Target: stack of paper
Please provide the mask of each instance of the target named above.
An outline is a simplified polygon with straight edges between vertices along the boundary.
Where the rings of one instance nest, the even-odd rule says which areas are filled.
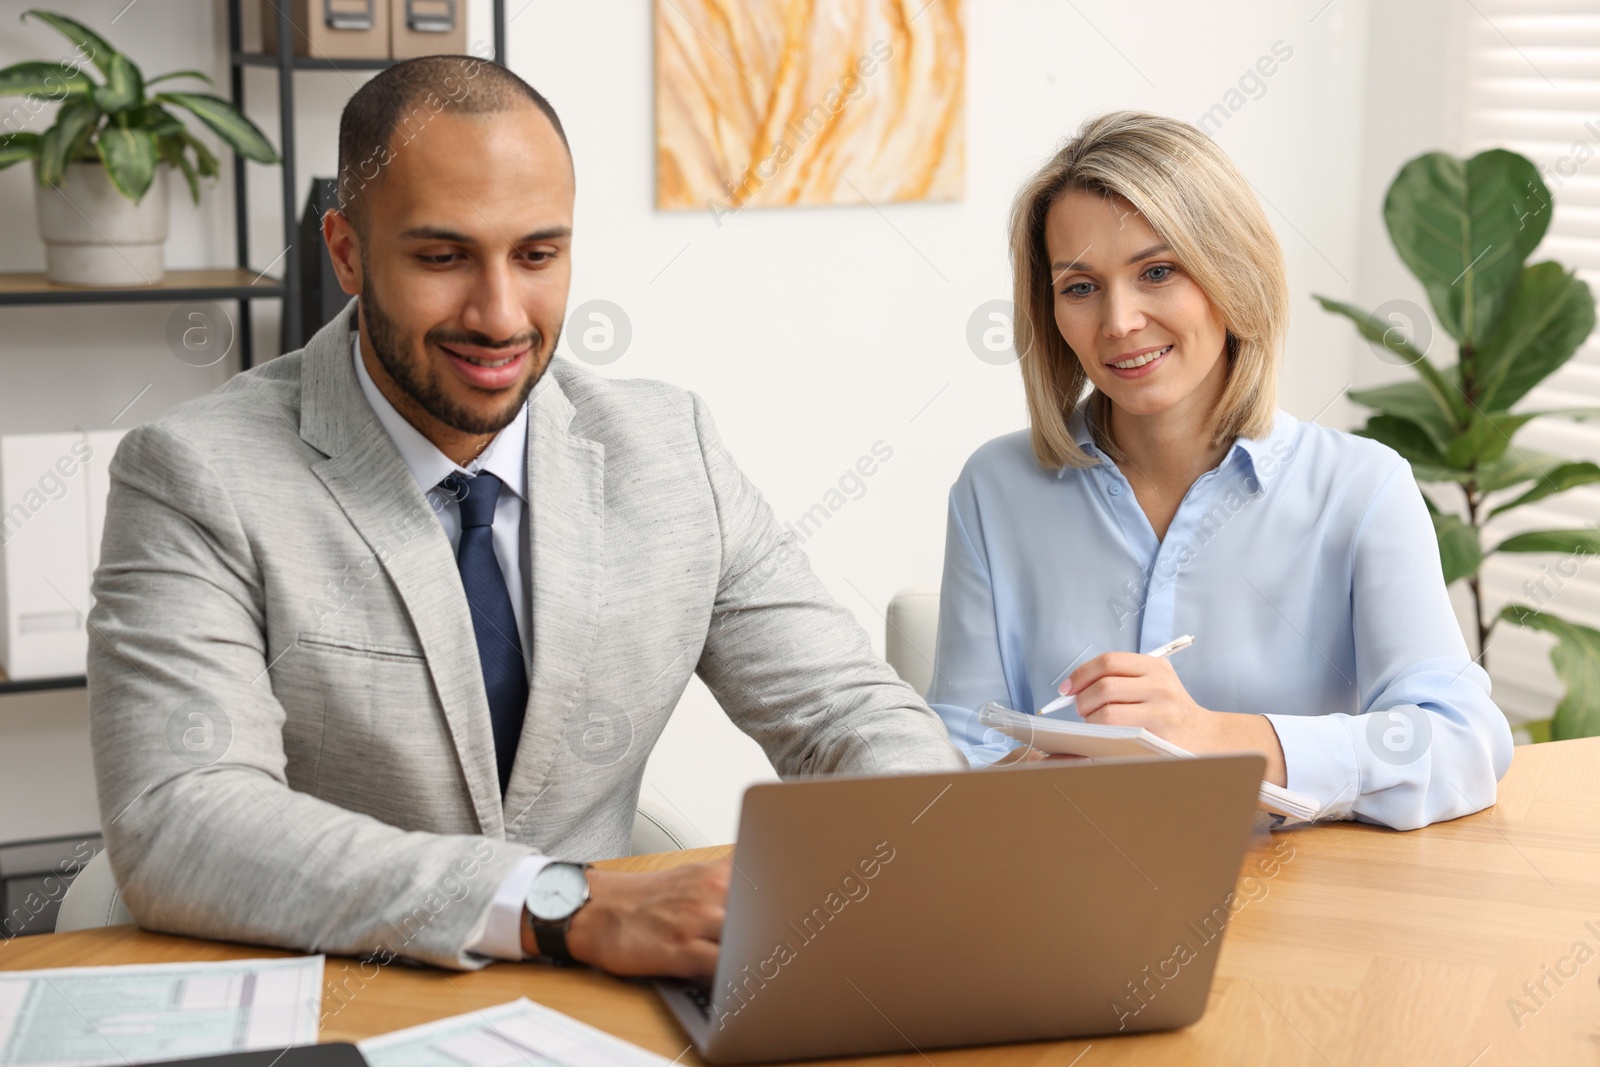
[[[371,1067],[592,1067],[671,1067],[672,1062],[563,1014],[524,998],[361,1041],[357,1046]]]
[[[1035,715],[1028,715],[990,703],[980,710],[980,722],[1040,751],[1093,758],[1123,756],[1158,756],[1166,758],[1193,758],[1195,754],[1140,727],[1102,725]],[[1260,791],[1260,807],[1295,821],[1311,821],[1317,817],[1321,807],[1314,799],[1263,780]]]
[[[320,1018],[324,960],[321,955],[293,958],[67,968],[0,973],[0,1067],[31,1065],[75,1067],[173,1059],[316,1043]]]

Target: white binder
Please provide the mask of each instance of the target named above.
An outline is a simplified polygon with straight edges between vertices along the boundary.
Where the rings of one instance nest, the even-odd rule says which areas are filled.
[[[124,430],[0,436],[0,627],[0,666],[13,681],[84,673],[87,644],[85,617],[90,607],[90,583],[98,559],[109,481],[106,469]]]

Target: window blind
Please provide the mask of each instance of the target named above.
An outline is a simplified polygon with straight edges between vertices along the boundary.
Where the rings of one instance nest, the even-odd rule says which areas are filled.
[[[1529,262],[1553,259],[1578,273],[1600,297],[1600,6],[1593,0],[1473,0],[1465,6],[1459,152],[1467,156],[1492,147],[1504,147],[1525,155],[1540,169],[1555,201],[1551,226]],[[1552,555],[1505,554],[1492,557],[1483,570],[1486,614],[1497,613],[1505,602],[1515,600],[1600,629],[1600,555],[1584,561]],[[1486,658],[1499,704],[1514,721],[1547,718],[1563,690],[1547,659],[1554,639],[1502,622],[1491,635]],[[1600,486],[1585,486],[1554,496],[1495,520],[1485,531],[1486,546],[1526,529],[1600,525]],[[1600,407],[1600,333],[1591,334],[1572,361],[1530,394],[1518,409]],[[1600,463],[1600,423],[1540,418],[1516,436],[1516,447]]]

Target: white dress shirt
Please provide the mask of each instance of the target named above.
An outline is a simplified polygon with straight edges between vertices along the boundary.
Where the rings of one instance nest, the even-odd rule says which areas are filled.
[[[352,341],[352,357],[361,390],[433,508],[454,551],[458,551],[461,528],[459,504],[437,486],[452,473],[471,475],[488,470],[504,485],[496,504],[492,533],[495,552],[507,586],[530,679],[532,674],[527,539],[524,534],[527,512],[527,449],[528,417],[526,404],[466,468],[452,461],[405,419],[379,390],[364,367],[357,338]],[[532,855],[519,862],[501,884],[480,926],[481,934],[469,942],[469,951],[496,958],[518,960],[525,958],[521,948],[521,923],[523,904],[534,877],[551,859]]]

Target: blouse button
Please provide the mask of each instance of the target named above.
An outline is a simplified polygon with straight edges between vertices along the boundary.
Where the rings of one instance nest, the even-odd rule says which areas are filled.
[[[1108,487],[1108,492],[1112,495],[1119,495],[1121,490],[1120,484],[1113,482]]]

